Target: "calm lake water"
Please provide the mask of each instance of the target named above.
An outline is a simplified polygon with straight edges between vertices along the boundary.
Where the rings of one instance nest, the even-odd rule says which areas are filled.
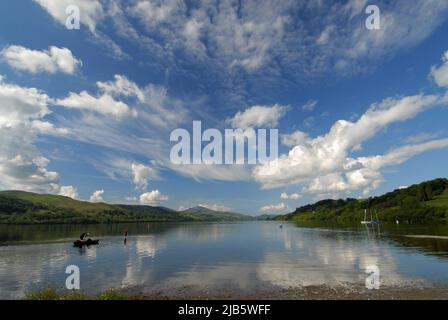
[[[448,227],[395,226],[305,227],[289,223],[266,222],[246,222],[242,223],[156,223],[93,225],[0,226],[0,299],[21,299],[26,291],[49,287],[64,288],[66,279],[65,268],[73,264],[79,266],[81,275],[81,289],[91,295],[110,288],[124,288],[132,291],[149,293],[160,292],[167,294],[184,291],[205,293],[224,292],[253,293],[259,290],[270,290],[311,285],[343,286],[364,286],[366,276],[365,269],[368,265],[377,265],[380,269],[381,287],[448,285]],[[81,249],[72,247],[72,243],[83,231],[89,231],[93,238],[100,239],[100,245]],[[124,230],[128,230],[129,234],[126,245],[122,235]]]

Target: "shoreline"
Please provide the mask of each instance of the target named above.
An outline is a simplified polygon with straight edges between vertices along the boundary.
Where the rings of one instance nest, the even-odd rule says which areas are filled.
[[[154,301],[171,300],[243,300],[296,300],[300,301],[305,300],[448,300],[448,286],[444,285],[429,287],[396,287],[384,288],[376,290],[369,290],[365,288],[352,288],[345,286],[332,287],[323,285],[314,285],[310,286],[284,289],[278,289],[271,291],[262,291],[251,293],[246,293],[227,291],[222,291],[219,293],[211,293],[201,289],[197,291],[189,287],[180,288],[170,292],[163,292],[159,291],[148,293],[131,293],[132,289],[110,289],[93,296],[78,291],[62,294],[53,289],[46,289],[30,293],[23,299],[28,300],[150,300]]]
[[[352,289],[345,287],[330,287],[323,285],[312,286],[284,289],[280,289],[270,292],[259,292],[250,294],[246,294],[226,292],[219,294],[168,295],[148,294],[135,295],[132,299],[141,300],[448,300],[448,286],[430,287],[386,288],[377,290],[359,289]]]

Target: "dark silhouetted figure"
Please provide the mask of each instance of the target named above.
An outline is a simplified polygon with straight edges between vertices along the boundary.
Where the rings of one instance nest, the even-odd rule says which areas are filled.
[[[91,235],[90,234],[86,232],[85,232],[81,234],[80,237],[81,241],[82,241],[86,240],[87,236]]]

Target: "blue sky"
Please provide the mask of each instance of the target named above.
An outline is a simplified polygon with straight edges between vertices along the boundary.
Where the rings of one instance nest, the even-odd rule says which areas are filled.
[[[448,53],[448,2],[441,0],[417,0],[411,8],[405,0],[374,2],[380,10],[380,30],[369,30],[365,27],[367,0],[329,1],[260,1],[106,0],[57,0],[3,1],[0,13],[0,143],[0,188],[61,194],[88,201],[161,205],[177,209],[200,205],[252,214],[289,212],[298,206],[323,198],[371,196],[428,179],[445,176],[448,145],[446,125],[447,113]],[[193,120],[202,120],[202,127],[222,130],[242,123],[252,128],[278,128],[280,134],[279,159],[275,168],[259,165],[173,165],[170,161],[170,132],[177,128],[191,129]],[[66,7],[74,3],[80,10],[80,30],[66,29]]]

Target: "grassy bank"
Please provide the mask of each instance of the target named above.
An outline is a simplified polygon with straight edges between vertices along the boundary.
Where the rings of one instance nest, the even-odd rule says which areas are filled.
[[[28,300],[128,300],[132,297],[117,290],[113,290],[111,289],[103,292],[95,296],[90,296],[80,291],[59,292],[59,291],[53,288],[47,288],[42,290],[29,292],[25,294],[25,299]]]

